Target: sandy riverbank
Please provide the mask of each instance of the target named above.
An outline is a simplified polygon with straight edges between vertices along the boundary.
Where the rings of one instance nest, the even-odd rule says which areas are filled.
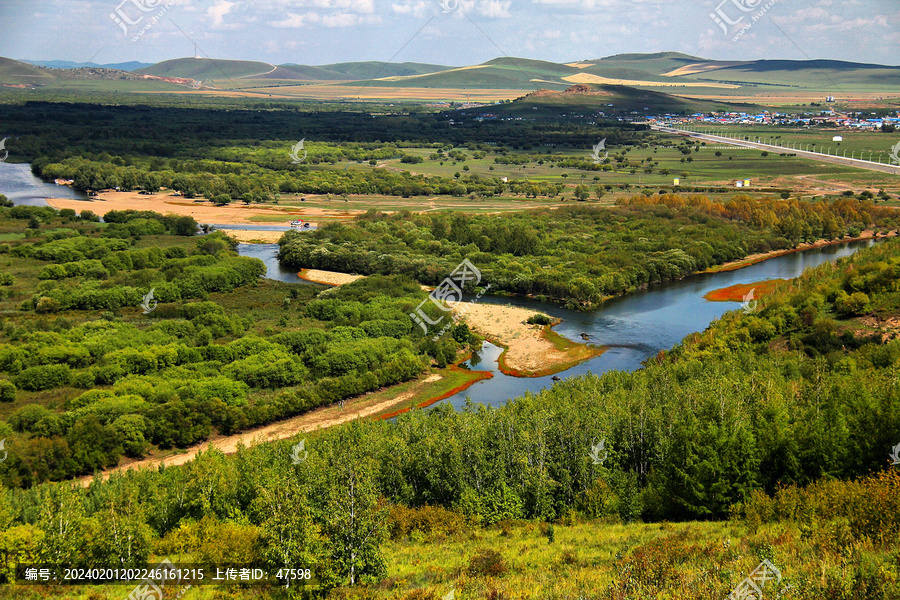
[[[602,353],[602,348],[575,343],[552,332],[549,326],[529,325],[526,320],[537,313],[532,310],[518,307],[481,303],[460,303],[454,310],[472,329],[492,342],[506,348],[500,359],[500,368],[506,374],[520,376],[540,376],[558,372]]]
[[[268,231],[246,230],[219,229],[224,233],[242,243],[277,243],[284,234],[284,231]]]
[[[308,281],[334,286],[338,286],[354,282],[365,277],[361,275],[352,275],[338,272],[310,269],[304,269],[298,274],[298,278]]]
[[[306,221],[318,218],[328,218],[334,212],[327,209],[291,207],[265,204],[256,204],[246,205],[237,202],[226,206],[218,206],[206,200],[192,200],[166,192],[157,194],[143,195],[136,192],[113,192],[105,191],[88,201],[64,198],[54,198],[47,200],[48,204],[56,209],[90,210],[101,216],[112,210],[140,210],[153,211],[163,214],[174,214],[180,216],[192,216],[198,223],[227,224],[278,224],[283,217],[284,225],[297,218]]]
[[[328,428],[357,419],[372,417],[393,407],[402,405],[412,398],[427,384],[442,380],[442,375],[435,373],[421,379],[405,392],[387,400],[372,402],[370,393],[346,400],[343,407],[335,405],[320,408],[298,416],[237,434],[219,437],[187,449],[183,452],[164,457],[153,457],[128,463],[103,472],[103,478],[108,479],[111,474],[131,470],[140,470],[162,466],[174,466],[186,464],[195,458],[198,453],[215,449],[226,454],[236,453],[239,446],[249,447],[292,437],[297,434]],[[81,485],[88,485],[94,476],[80,478]],[[472,383],[479,380],[474,378]]]

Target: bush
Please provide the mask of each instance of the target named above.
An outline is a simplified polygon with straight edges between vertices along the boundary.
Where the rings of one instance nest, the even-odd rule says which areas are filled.
[[[14,402],[17,389],[12,382],[4,380],[0,380],[0,402]]]
[[[471,576],[488,576],[495,577],[503,575],[508,569],[508,568],[500,553],[491,549],[479,549],[470,561],[468,566],[467,571]]]
[[[391,509],[388,519],[388,529],[391,539],[398,540],[403,539],[417,532],[426,538],[441,537],[448,535],[453,535],[467,531],[470,526],[465,516],[453,511],[440,507],[425,506],[418,508],[399,505]]]
[[[71,379],[71,369],[66,365],[45,365],[33,367],[26,369],[17,375],[15,379],[15,383],[19,388],[31,391],[38,391],[60,387],[69,383]]]
[[[534,325],[548,325],[552,323],[552,319],[548,316],[543,314],[536,314],[528,318],[527,323]]]

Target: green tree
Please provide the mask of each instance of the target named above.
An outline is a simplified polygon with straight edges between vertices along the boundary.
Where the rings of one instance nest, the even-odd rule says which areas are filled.
[[[348,427],[343,427],[335,431],[333,436],[324,443],[319,469],[323,494],[321,513],[324,533],[328,539],[329,553],[337,575],[342,578],[349,578],[350,584],[355,585],[363,580],[383,578],[386,574],[386,567],[380,546],[386,535],[386,521],[387,511],[380,501],[380,496],[375,479],[376,463],[369,449],[370,443],[357,420]]]

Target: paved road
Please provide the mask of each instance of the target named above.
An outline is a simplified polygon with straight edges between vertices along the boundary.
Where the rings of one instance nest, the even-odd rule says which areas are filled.
[[[778,153],[790,153],[802,157],[829,163],[881,172],[900,176],[900,165],[882,164],[864,160],[825,155],[815,152],[798,150],[785,147],[738,140],[720,136],[684,131],[677,129],[656,125],[651,125],[651,129],[666,133],[679,134],[709,142],[720,143]]]

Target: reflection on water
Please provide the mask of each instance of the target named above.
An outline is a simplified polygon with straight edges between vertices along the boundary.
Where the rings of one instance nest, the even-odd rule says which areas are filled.
[[[295,269],[289,269],[282,267],[277,258],[277,254],[280,247],[276,244],[246,244],[242,243],[237,246],[238,253],[242,256],[258,258],[265,263],[267,270],[266,277],[271,279],[288,283],[298,283],[309,284],[313,283],[299,278]]]
[[[648,358],[679,343],[689,334],[706,329],[710,323],[729,311],[739,309],[739,303],[706,301],[703,296],[713,289],[771,279],[793,279],[807,269],[851,254],[874,243],[866,241],[825,247],[781,256],[736,271],[697,275],[659,285],[615,299],[590,312],[572,312],[557,306],[528,299],[491,296],[483,296],[479,302],[507,304],[529,308],[564,319],[554,330],[569,339],[580,342],[582,331],[590,335],[590,343],[607,346],[608,350],[599,356],[559,374],[563,378],[588,373],[600,374],[612,370],[636,370]],[[482,349],[480,358],[467,366],[493,372],[494,377],[477,383],[460,393],[443,400],[458,408],[464,406],[467,397],[478,403],[497,406],[528,391],[538,391],[553,384],[551,377],[518,378],[505,375],[499,371],[496,361],[502,350],[487,342]]]
[[[86,195],[67,186],[59,186],[53,183],[46,183],[33,175],[28,164],[12,164],[0,161],[0,194],[4,195],[18,205],[47,206],[46,200],[50,198],[67,198],[83,200],[87,199]]]

